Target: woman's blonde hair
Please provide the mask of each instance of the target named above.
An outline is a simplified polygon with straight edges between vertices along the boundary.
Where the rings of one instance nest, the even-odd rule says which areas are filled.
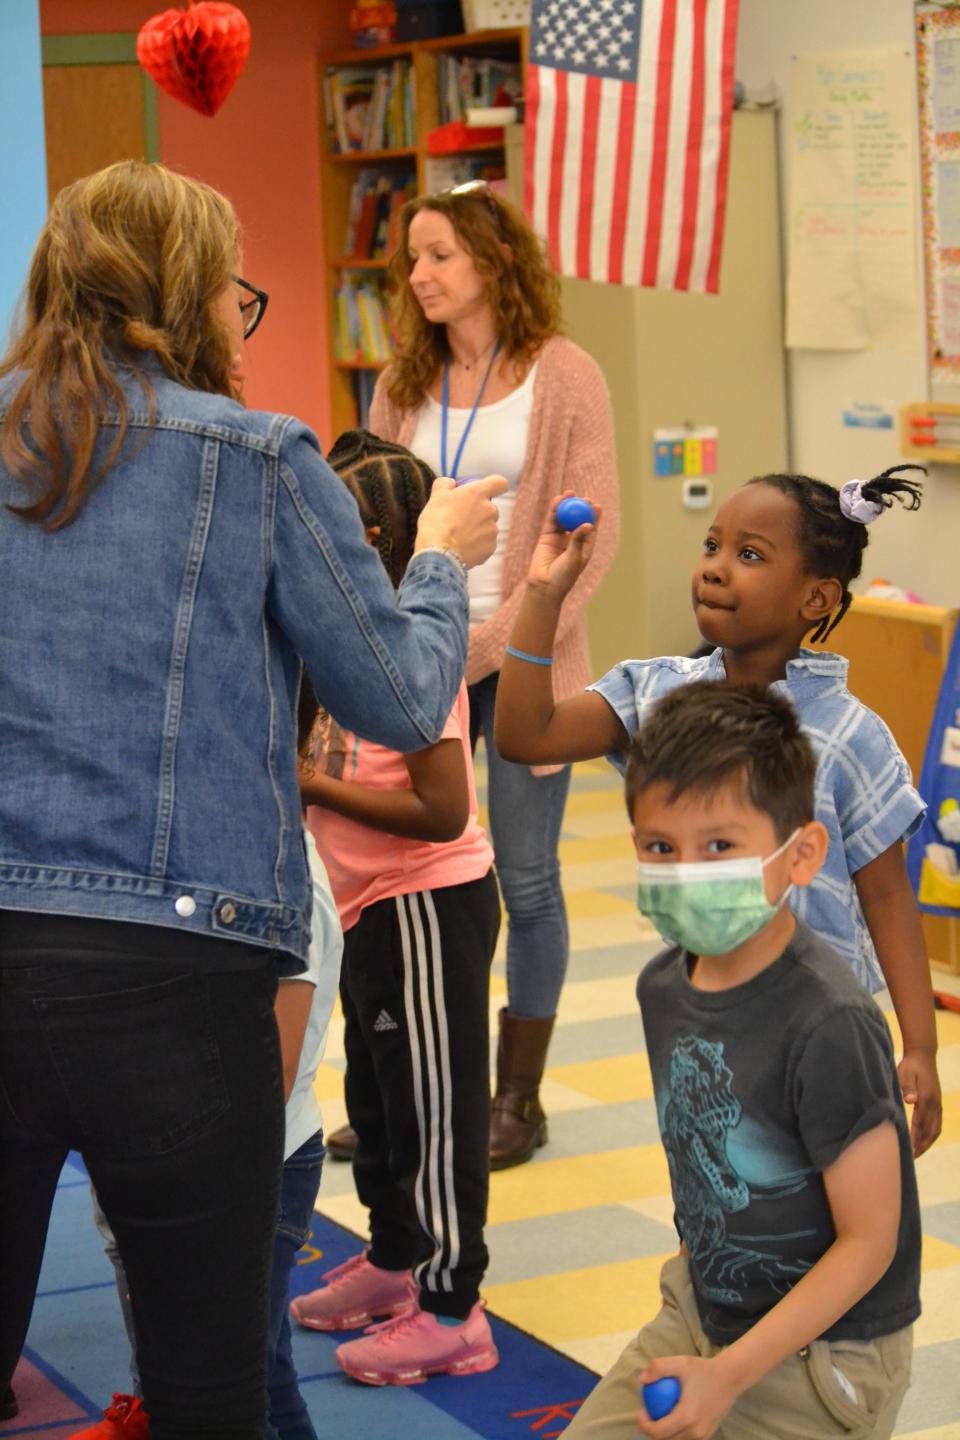
[[[438,370],[449,353],[445,326],[428,321],[408,282],[413,268],[409,247],[409,229],[414,216],[428,209],[445,216],[485,283],[502,350],[520,374],[548,337],[558,332],[561,322],[559,279],[542,245],[521,211],[484,185],[470,190],[450,191],[409,201],[402,210],[400,244],[390,263],[391,301],[397,351],[386,382],[390,399],[403,409],[419,405]]]
[[[117,361],[132,368],[143,386],[153,418],[154,395],[141,364],[146,355],[156,356],[168,376],[189,388],[232,396],[230,339],[215,307],[237,263],[238,223],[230,202],[209,186],[176,174],[161,165],[125,160],[69,185],[56,196],[32,258],[19,331],[0,367],[0,376],[23,373],[0,429],[0,457],[28,491],[31,500],[14,512],[53,531],[69,524],[117,459],[126,434],[129,411],[113,368]],[[108,410],[120,416],[116,439],[98,473],[92,474],[94,448],[101,419]]]

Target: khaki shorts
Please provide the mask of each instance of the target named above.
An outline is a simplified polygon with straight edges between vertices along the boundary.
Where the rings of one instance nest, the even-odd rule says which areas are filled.
[[[715,1434],[715,1440],[864,1440],[889,1440],[909,1381],[913,1340],[912,1326],[872,1341],[817,1341],[783,1362],[740,1397]],[[721,1350],[702,1333],[686,1256],[678,1255],[665,1262],[660,1279],[663,1306],[657,1317],[640,1332],[592,1392],[564,1434],[564,1440],[638,1440],[637,1422],[640,1406],[638,1376],[652,1358],[673,1355],[715,1356]],[[850,1398],[834,1373],[835,1366],[857,1393],[857,1400]]]

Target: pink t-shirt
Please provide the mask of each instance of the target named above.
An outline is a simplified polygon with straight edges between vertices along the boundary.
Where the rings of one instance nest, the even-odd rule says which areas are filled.
[[[434,842],[397,836],[362,825],[321,806],[308,806],[305,821],[325,863],[344,932],[355,925],[363,908],[384,899],[459,884],[482,878],[493,864],[493,851],[477,818],[478,809],[469,736],[469,706],[466,685],[462,685],[440,739],[460,739],[463,748],[468,784],[468,821],[460,838],[449,842]],[[344,732],[329,716],[321,714],[311,736],[307,759],[317,769],[336,778],[376,789],[412,789],[403,755]]]

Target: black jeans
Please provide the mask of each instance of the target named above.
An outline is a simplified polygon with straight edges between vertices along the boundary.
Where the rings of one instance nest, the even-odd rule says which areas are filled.
[[[118,1244],[130,1285],[144,1398],[154,1440],[263,1440],[266,1423],[266,1373],[270,1274],[282,1162],[284,1125],[282,1073],[273,1005],[276,985],[275,957],[244,945],[162,933],[155,927],[2,912],[0,924],[0,1393],[17,1364],[30,1319],[55,1188],[68,1149],[81,1152]],[[232,946],[241,969],[225,969]]]

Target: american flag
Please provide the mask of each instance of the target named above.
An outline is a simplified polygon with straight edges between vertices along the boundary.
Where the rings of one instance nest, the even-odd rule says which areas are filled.
[[[709,292],[717,291],[727,182],[738,0],[533,0],[526,91],[525,209],[535,229],[545,237],[562,275],[621,284]]]

